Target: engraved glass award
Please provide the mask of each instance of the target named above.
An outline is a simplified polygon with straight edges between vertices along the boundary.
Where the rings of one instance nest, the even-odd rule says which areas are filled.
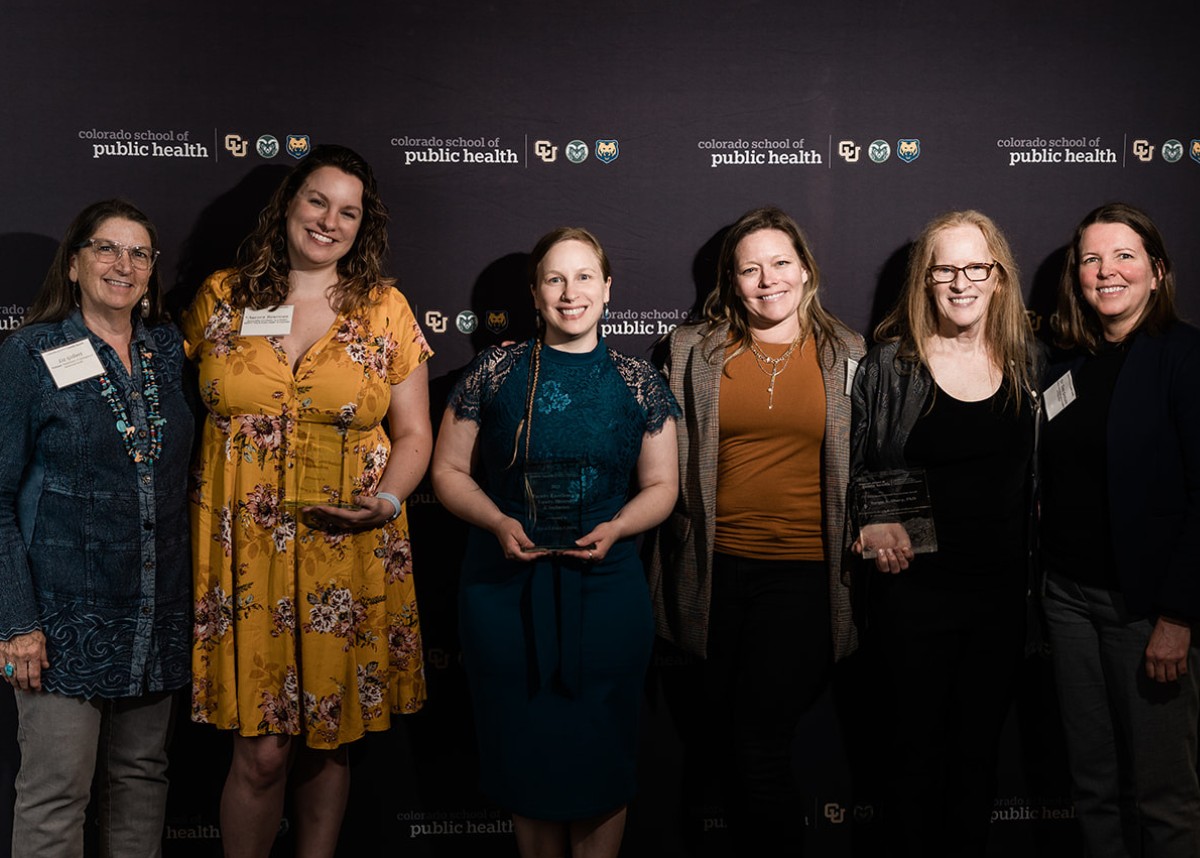
[[[290,465],[295,477],[295,493],[286,505],[290,511],[308,527],[319,530],[330,529],[332,522],[325,521],[321,515],[304,511],[310,507],[325,506],[343,509],[358,509],[357,495],[351,481],[347,458],[354,453],[347,445],[345,433],[338,428],[339,443],[331,443],[328,427],[324,427],[326,435],[303,427],[297,427],[295,438],[297,454]]]
[[[859,538],[864,559],[873,559],[881,549],[909,546],[914,554],[937,552],[937,541],[925,472],[921,469],[897,469],[870,473],[855,480],[855,495],[856,513],[860,528]]]
[[[527,535],[538,549],[551,551],[579,549],[575,541],[584,534],[583,523],[583,506],[586,463],[582,460],[541,460],[525,462],[525,474],[527,485],[526,511]]]

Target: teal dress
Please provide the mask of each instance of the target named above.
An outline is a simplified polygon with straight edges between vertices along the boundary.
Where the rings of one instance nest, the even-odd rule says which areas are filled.
[[[614,544],[603,561],[592,564],[555,556],[530,562],[508,561],[492,533],[472,526],[464,560],[459,603],[463,659],[473,699],[480,757],[481,788],[494,802],[524,817],[549,820],[572,820],[601,815],[628,803],[634,794],[637,721],[654,632],[650,600],[634,537]],[[661,375],[647,361],[612,352],[602,340],[591,353],[566,353],[530,342],[485,350],[473,361],[450,396],[455,417],[479,423],[479,482],[499,508],[531,530],[525,492],[526,443],[522,421],[530,391],[530,370],[535,351],[540,351],[528,446],[529,461],[567,460],[581,464],[582,534],[614,516],[636,489],[635,470],[644,434],[654,434],[680,412]]]

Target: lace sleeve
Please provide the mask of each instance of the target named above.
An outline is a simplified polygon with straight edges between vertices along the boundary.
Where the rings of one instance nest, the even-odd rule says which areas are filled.
[[[681,415],[681,411],[662,374],[648,361],[642,358],[628,356],[610,349],[610,355],[616,368],[645,415],[646,421],[645,432],[653,436],[660,431],[668,419],[678,419]]]
[[[480,353],[467,367],[451,392],[447,403],[457,419],[480,423],[482,413],[490,404],[512,370],[519,362],[528,349],[528,342],[507,347],[492,346]]]

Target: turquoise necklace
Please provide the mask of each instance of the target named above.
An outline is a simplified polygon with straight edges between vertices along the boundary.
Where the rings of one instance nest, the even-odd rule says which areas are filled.
[[[116,419],[116,426],[128,454],[134,463],[155,462],[162,451],[161,432],[167,421],[159,413],[160,404],[157,378],[151,362],[154,353],[139,347],[138,352],[143,384],[143,396],[147,406],[148,436],[144,451],[137,443],[137,430],[130,419],[122,398],[106,372],[99,376],[101,391]]]

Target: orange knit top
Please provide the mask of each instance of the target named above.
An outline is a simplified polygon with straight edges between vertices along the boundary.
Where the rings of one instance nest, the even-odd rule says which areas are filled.
[[[768,392],[771,368],[747,350],[726,364],[719,395],[719,438],[715,551],[737,556],[758,559],[824,560],[825,552],[823,541],[820,472],[826,413],[824,383],[811,338],[796,348],[783,371],[775,377],[773,399]],[[790,344],[755,343],[760,352],[773,359],[783,355]]]

